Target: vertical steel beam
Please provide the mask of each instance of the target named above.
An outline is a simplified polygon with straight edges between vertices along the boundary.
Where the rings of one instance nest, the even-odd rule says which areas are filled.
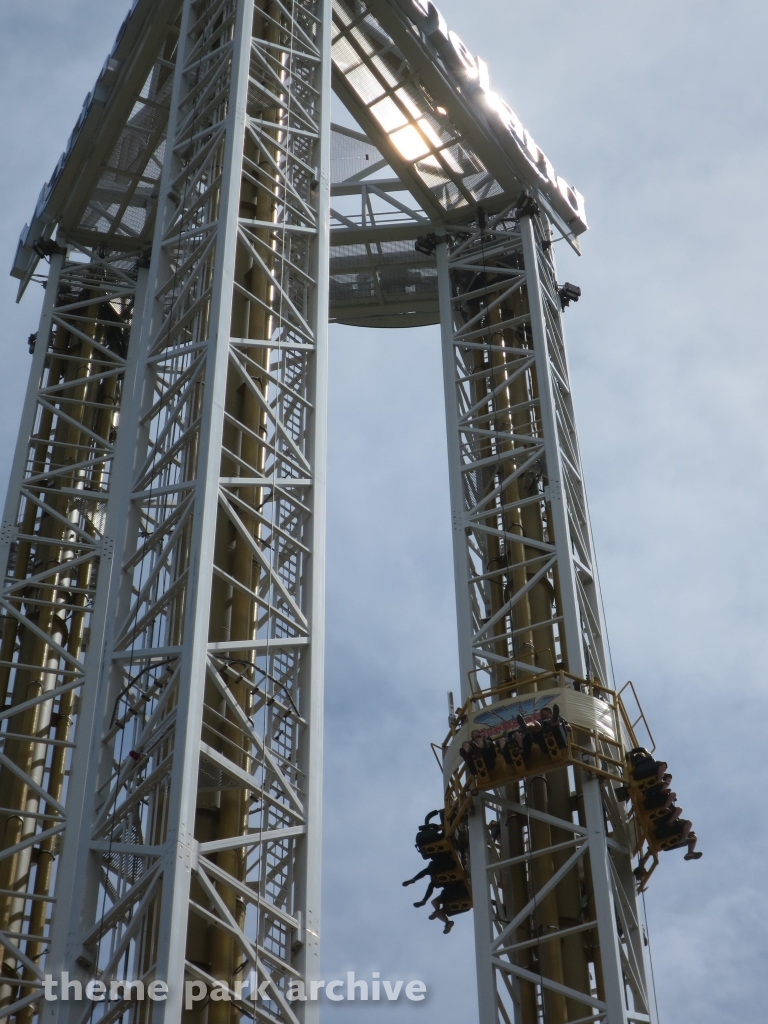
[[[109,530],[115,542],[115,570],[103,604],[103,642],[88,668],[83,720],[90,728],[75,755],[70,831],[58,875],[70,895],[68,910],[56,916],[50,963],[84,984],[92,978],[167,981],[169,998],[153,1007],[153,1020],[181,1020],[185,980],[205,981],[225,996],[211,1004],[211,1020],[236,1012],[292,1022],[317,1019],[317,1001],[290,1001],[289,980],[311,981],[319,972],[319,928],[328,282],[330,174],[330,3],[310,0],[286,6],[276,0],[187,0],[184,5],[135,387],[123,415]],[[44,1008],[49,1019],[69,1020],[78,1007],[61,1002]],[[123,1002],[95,1009],[96,1016],[139,1012]]]
[[[456,371],[454,345],[454,330],[447,242],[442,237],[437,246],[438,283],[440,303],[440,325],[448,457],[458,642],[462,702],[471,694],[471,674],[476,667],[472,649],[472,621],[463,482],[461,478],[461,458],[459,448],[459,412],[456,399]],[[489,899],[477,899],[474,906],[475,958],[478,989],[479,1024],[495,1024],[498,1019],[491,943],[492,935],[491,905]],[[485,893],[488,887],[486,834],[484,815],[479,806],[470,818],[468,830],[470,849],[471,879],[473,891]]]
[[[298,899],[303,908],[302,943],[297,959],[297,967],[309,990],[320,977],[322,826],[324,707],[326,512],[328,429],[328,324],[331,202],[331,106],[332,86],[331,35],[332,27],[331,2],[323,0],[320,37],[321,51],[320,106],[317,197],[317,238],[312,269],[317,284],[312,297],[311,317],[315,327],[315,347],[312,388],[314,407],[310,428],[310,462],[314,469],[314,486],[310,495],[312,560],[308,570],[307,585],[311,595],[308,617],[312,640],[306,670],[309,676],[306,683],[308,735],[302,749],[302,767],[306,780],[307,835],[297,857]],[[319,1001],[305,1003],[302,1016],[304,1024],[316,1024],[319,1020]]]
[[[545,218],[505,214],[484,225],[456,230],[437,250],[461,680],[464,699],[485,685],[510,685],[522,692],[537,688],[536,678],[558,664],[577,677],[608,686],[601,614],[548,225]],[[544,791],[502,792],[477,797],[470,821],[470,857],[481,1024],[514,1018],[526,1024],[542,1011],[556,1024],[591,1008],[611,1024],[643,1019],[649,1012],[642,952],[628,933],[637,916],[629,856],[608,833],[602,782],[585,769],[576,772],[583,816],[573,855],[547,855],[552,829],[562,838],[574,833],[566,779],[552,780],[553,812]],[[590,877],[592,920],[585,920],[582,936],[592,934],[590,959],[594,960],[598,993],[590,991],[583,952],[571,964],[571,978],[584,975],[577,989],[565,983],[560,952],[553,948],[586,871]],[[529,857],[527,873],[516,886],[496,886],[488,819],[492,812],[522,832],[511,844]],[[539,976],[516,951],[527,927],[531,929]],[[547,651],[521,649],[518,638],[543,637],[552,634]],[[616,926],[619,903],[629,922],[620,935]],[[540,1007],[531,1006],[531,985]],[[614,800],[611,813],[622,816]]]
[[[540,263],[533,218],[521,217],[520,228],[525,264],[532,334],[536,352],[542,422],[546,446],[551,509],[554,520],[569,670],[585,679],[589,669],[585,656],[583,612],[579,605],[571,526],[568,513],[560,439],[563,423],[558,423],[554,394],[550,342],[545,316],[539,267]],[[625,987],[616,926],[616,917],[610,871],[601,783],[598,777],[583,777],[584,809],[589,836],[590,864],[600,940],[600,957],[610,1024],[623,1024],[626,1019]],[[598,633],[599,665],[605,666],[605,655],[602,646],[603,628]],[[592,609],[596,620],[601,623],[601,609],[595,601]],[[588,527],[583,533],[591,555],[591,539]],[[593,568],[593,558],[586,564]]]
[[[606,656],[603,644],[604,631],[582,476],[580,517],[585,570],[591,574],[587,584],[579,593],[577,550],[574,540],[575,498],[568,502],[568,482],[564,476],[562,435],[571,425],[576,456],[575,421],[569,392],[559,397],[568,403],[568,418],[557,412],[553,375],[553,359],[551,334],[546,319],[541,276],[542,248],[537,242],[534,218],[526,215],[519,220],[525,265],[531,327],[536,354],[542,423],[545,440],[550,497],[556,544],[569,670],[584,679],[594,670],[607,686]],[[627,1012],[624,971],[616,923],[617,917],[606,830],[606,813],[603,805],[602,784],[597,776],[584,772],[582,778],[585,817],[589,835],[590,864],[600,940],[600,956],[609,1024],[624,1024]],[[587,619],[590,614],[597,625],[589,644],[585,640]]]
[[[526,273],[526,285],[539,395],[539,406],[547,471],[548,501],[553,521],[554,543],[557,550],[563,621],[569,669],[577,676],[585,679],[586,673],[581,617],[578,603],[576,573],[571,545],[567,498],[564,481],[558,422],[553,389],[551,358],[543,304],[532,218],[522,217],[519,224],[523,256]]]
[[[199,744],[202,726],[213,576],[213,561],[219,497],[219,482],[228,364],[240,192],[253,16],[253,0],[240,0],[235,9],[225,12],[234,19],[226,130],[218,205],[219,217],[209,319],[209,342],[197,456],[197,481],[188,583],[184,649],[180,658],[179,678],[190,680],[190,685],[179,687],[173,766],[171,770],[167,834],[162,895],[159,906],[159,931],[156,966],[157,976],[169,982],[169,995],[162,1018],[168,1021],[181,1019],[186,950],[177,937],[186,934],[189,912],[191,874],[196,862],[194,827],[198,794]],[[189,56],[182,52],[178,67],[184,68]]]
[[[51,890],[57,880],[58,854],[68,825],[67,800],[71,752],[80,735],[79,703],[84,683],[84,663],[99,599],[107,593],[111,568],[111,547],[104,525],[112,493],[114,444],[131,345],[130,324],[138,302],[135,260],[82,248],[79,253],[53,255],[6,504],[3,529],[3,634],[0,665],[3,710],[0,715],[2,834],[2,956],[6,980],[0,996],[5,1014],[16,1014],[18,1024],[33,1019],[58,899]]]

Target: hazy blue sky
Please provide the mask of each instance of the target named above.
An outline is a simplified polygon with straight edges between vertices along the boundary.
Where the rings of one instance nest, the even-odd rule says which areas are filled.
[[[590,225],[581,261],[561,251],[561,275],[581,285],[584,298],[565,314],[577,410],[616,679],[634,679],[686,813],[693,818],[706,856],[690,865],[677,854],[665,855],[647,898],[661,1024],[724,1024],[763,1019],[768,897],[766,890],[766,548],[766,236],[766,119],[768,6],[755,1],[500,2],[444,0],[441,10],[469,47],[487,60],[495,87],[519,113],[559,170],[585,194]],[[476,1020],[470,920],[462,917],[447,939],[398,883],[420,867],[411,839],[418,818],[439,801],[440,779],[427,743],[445,732],[445,690],[457,689],[446,465],[436,330],[370,333],[339,327],[332,332],[330,449],[324,965],[327,979],[349,968],[425,980],[431,989],[426,1003],[364,1011],[390,1017],[395,1012],[426,1024]],[[127,7],[126,0],[4,0],[0,7],[0,120],[5,155],[0,168],[0,267],[10,266],[17,236],[58,157]],[[0,481],[4,486],[28,369],[26,336],[36,328],[41,292],[32,288],[20,307],[13,306],[15,283],[0,275],[4,364],[0,382]],[[358,1019],[359,1010],[341,1004],[324,1009],[325,1022]]]

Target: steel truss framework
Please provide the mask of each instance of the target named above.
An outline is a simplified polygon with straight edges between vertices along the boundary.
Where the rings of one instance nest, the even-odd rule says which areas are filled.
[[[67,807],[28,772],[13,771],[27,791],[25,808],[45,804],[48,814],[19,827],[20,842],[3,851],[7,863],[68,829],[56,870],[57,912],[41,922],[37,953],[18,909],[19,924],[5,928],[8,971],[5,1012],[18,1014],[40,996],[42,943],[48,972],[69,968],[71,979],[169,977],[214,980],[250,1017],[293,1021],[311,1017],[316,1004],[291,1008],[285,992],[290,978],[312,978],[317,971],[322,632],[323,545],[330,71],[323,4],[214,0],[183,5],[152,257],[148,270],[135,266],[106,294],[98,261],[63,273],[95,276],[99,291],[81,282],[78,303],[55,308],[51,350],[73,334],[81,348],[62,387],[50,369],[35,397],[41,415],[57,418],[66,450],[31,449],[20,514],[32,518],[44,499],[58,548],[4,593],[4,608],[35,637],[42,632],[30,615],[56,617],[58,605],[85,606],[93,656],[86,666],[64,647],[62,614],[40,639],[48,650],[43,688],[54,700],[35,702],[41,685],[18,663],[14,722],[43,706],[65,724],[64,694],[77,693],[78,756],[66,769]],[[119,378],[132,400],[123,400],[118,441],[110,418],[101,434],[80,422],[93,405],[87,392]],[[125,342],[114,352],[89,337],[114,330],[101,313],[132,297],[140,280],[128,367]],[[147,1011],[120,998],[96,1008],[104,1021]],[[92,1007],[63,1002],[42,1007],[49,1018],[90,1017]],[[183,992],[172,985],[168,1002],[154,1004],[155,1015],[178,1019]],[[56,520],[50,493],[57,464],[64,495]],[[16,546],[26,541],[12,506],[8,534]],[[251,971],[263,992],[255,999],[241,989]],[[115,565],[105,573],[104,552],[116,540]],[[73,471],[71,455],[81,435],[85,454]],[[207,1010],[229,1020],[231,999]],[[14,866],[6,889],[20,888],[23,872]],[[97,326],[71,326],[84,309]],[[104,522],[106,486],[115,482]],[[39,776],[39,750],[28,743]],[[31,984],[18,986],[21,964]],[[73,587],[78,570],[89,586]]]
[[[552,226],[567,232],[538,191],[509,163],[448,65],[399,0],[136,0],[20,247],[14,272],[26,288],[44,251],[50,270],[0,538],[2,624],[0,742],[0,1019],[59,1022],[181,1020],[182,978],[215,987],[219,996],[186,1014],[216,1024],[244,1019],[295,1023],[316,1019],[317,1002],[289,1000],[290,982],[312,983],[318,972],[327,320],[331,319],[369,325],[441,323],[463,688],[508,685],[524,692],[555,666],[610,686],[552,256]],[[623,810],[587,768],[477,797],[469,826],[481,1024],[650,1021],[642,943]],[[43,977],[66,971],[74,983],[169,980],[168,1000],[137,1003],[123,987],[104,1003],[43,1002]],[[330,125],[330,84],[364,131]]]
[[[460,657],[464,700],[484,689],[508,687],[510,692],[534,692],[537,677],[563,666],[579,677],[608,687],[598,591],[562,328],[549,222],[529,206],[529,213],[506,211],[482,225],[452,229],[438,247],[438,262]],[[563,769],[476,799],[469,830],[481,1020],[573,1022],[577,1020],[650,1021],[651,1012],[626,821],[611,789],[588,771]]]
[[[20,1020],[29,1018],[42,976],[42,958],[49,942],[56,858],[68,819],[70,758],[79,733],[79,697],[84,679],[89,630],[99,584],[109,574],[113,545],[104,529],[113,481],[115,438],[136,297],[135,261],[108,259],[80,248],[64,266],[61,255],[53,256],[20,433],[3,520],[2,541],[7,576],[2,596],[3,632],[0,674],[3,702],[0,756],[4,845],[0,857],[0,876],[5,897],[0,922],[4,978],[23,979],[24,987],[3,983],[2,1001]]]

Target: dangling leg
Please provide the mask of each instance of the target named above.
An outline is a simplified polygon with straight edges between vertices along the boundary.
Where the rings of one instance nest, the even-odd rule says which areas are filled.
[[[435,883],[431,879],[429,885],[424,897],[421,901],[413,903],[414,907],[420,907],[424,906],[429,898],[435,890]]]
[[[450,923],[448,917],[442,909],[442,897],[438,895],[432,902],[432,906],[435,908],[433,913],[429,917],[430,920],[438,919],[443,922],[446,926]]]
[[[688,850],[684,858],[686,860],[695,860],[700,859],[703,855],[701,851],[696,851],[697,837],[694,831],[690,831],[687,836]]]
[[[420,872],[415,875],[412,879],[404,881],[402,884],[404,887],[408,886],[425,877],[430,873],[430,868],[431,867],[427,866]]]

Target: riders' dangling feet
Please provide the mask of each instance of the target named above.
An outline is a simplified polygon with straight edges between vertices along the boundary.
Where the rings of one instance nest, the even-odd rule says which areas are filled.
[[[414,901],[413,906],[417,908],[423,907],[426,904],[426,900],[422,900],[422,901],[415,902]]]
[[[687,861],[700,859],[704,854],[700,851],[693,851],[695,852],[690,852],[685,855],[683,859]]]
[[[409,880],[402,882],[402,886],[405,887],[409,886],[409,885],[413,884],[413,880]]]
[[[451,920],[449,920],[446,924],[444,928],[443,934],[448,934],[454,926],[455,922]]]
[[[437,919],[436,918],[439,912],[435,911],[434,913],[430,914],[428,919],[431,920]]]

